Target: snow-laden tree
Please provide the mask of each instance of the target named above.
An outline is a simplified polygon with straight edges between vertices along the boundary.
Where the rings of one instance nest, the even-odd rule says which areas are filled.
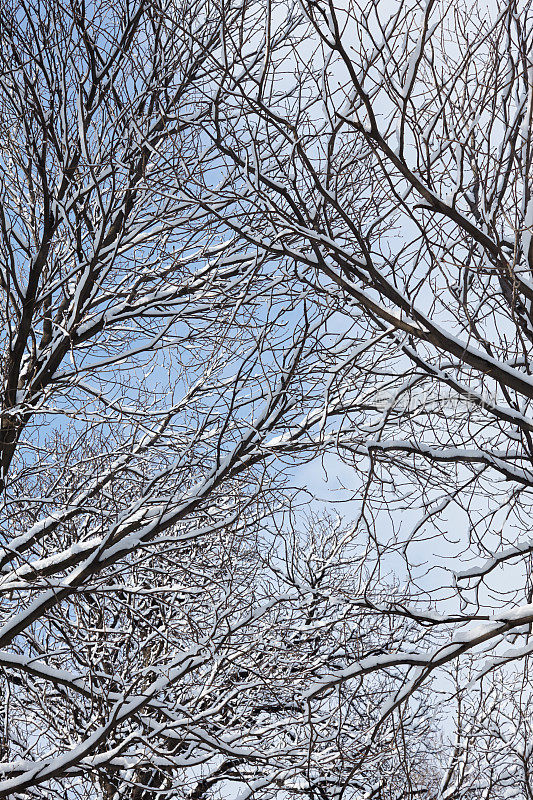
[[[368,578],[367,551],[351,522],[307,520],[294,484],[294,467],[325,450],[324,430],[351,407],[327,377],[336,362],[341,372],[354,335],[339,327],[337,309],[275,254],[242,244],[232,179],[202,126],[216,114],[212,61],[222,58],[228,36],[244,39],[248,12],[256,25],[266,9],[238,3],[223,8],[209,1],[162,2],[15,1],[0,7],[0,317],[2,322],[0,628],[1,705],[0,797],[118,799],[310,796],[325,798],[380,792],[384,798],[402,797],[406,786],[435,784],[437,721],[427,709],[427,689],[384,721],[375,744],[370,738],[391,688],[391,676],[371,676],[324,699],[308,693],[329,672],[419,634],[409,619],[391,619],[388,627],[358,602]],[[294,9],[271,41],[280,45],[302,22]],[[264,42],[259,36],[246,56],[264,60]],[[381,597],[397,596],[399,588],[389,581],[380,586]],[[336,394],[323,406],[326,382]]]
[[[386,719],[432,676],[443,682],[445,671],[474,657],[473,681],[519,668],[527,674],[533,616],[532,574],[533,406],[532,352],[533,338],[533,10],[529,2],[406,2],[302,0],[292,32],[285,30],[294,8],[288,3],[271,3],[262,15],[254,5],[244,8],[238,37],[227,20],[220,49],[210,55],[200,134],[220,154],[220,184],[180,182],[184,193],[242,239],[243,246],[293,272],[294,285],[302,284],[333,313],[329,332],[345,334],[325,355],[323,415],[316,442],[333,449],[360,479],[351,478],[352,497],[360,502],[359,531],[368,538],[368,581],[360,599],[361,608],[389,619],[410,619],[420,635],[324,674],[308,691],[308,698],[327,698],[371,674],[388,676],[396,686],[382,712]],[[476,785],[480,796],[531,796],[531,783],[488,773]],[[404,599],[378,600],[385,575],[391,571],[408,584]],[[459,780],[457,763],[453,779],[444,779],[439,796],[473,796],[473,783]],[[516,731],[527,716],[527,689],[514,700]],[[328,419],[342,405],[344,413]]]
[[[316,800],[501,798],[531,795],[527,665],[531,608],[528,540],[532,385],[529,370],[531,296],[529,168],[533,81],[529,57],[531,18],[526,6],[344,4],[127,0],[14,0],[0,6],[0,314],[2,322],[0,628],[1,705],[0,797],[196,800],[305,797]],[[316,491],[321,456],[325,469],[347,464],[341,513],[303,507]]]

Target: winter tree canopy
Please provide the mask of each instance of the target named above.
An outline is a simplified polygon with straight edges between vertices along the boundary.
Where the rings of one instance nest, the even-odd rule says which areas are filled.
[[[533,798],[531,655],[533,647],[533,9],[524,1],[411,0],[6,0],[0,6],[0,315],[1,325],[0,490],[0,798],[106,800],[496,800]]]

